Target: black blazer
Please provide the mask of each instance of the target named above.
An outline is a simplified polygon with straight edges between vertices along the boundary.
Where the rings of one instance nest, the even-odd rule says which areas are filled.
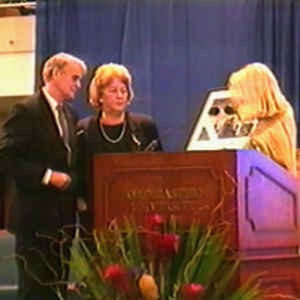
[[[100,115],[96,116],[91,116],[81,120],[77,123],[78,137],[78,147],[79,151],[78,160],[79,177],[78,192],[81,196],[87,200],[89,207],[90,203],[88,192],[89,190],[88,186],[91,181],[90,174],[91,176],[91,164],[92,158],[95,154],[104,153],[100,139],[99,125],[99,119]],[[146,115],[133,113],[126,113],[125,118],[128,128],[124,138],[127,140],[129,152],[150,151],[162,151],[163,149],[157,128],[152,118]],[[114,153],[118,153],[118,146],[116,146]]]
[[[152,118],[146,115],[134,113],[126,113],[125,118],[128,125],[128,132],[126,136],[128,137],[131,151],[129,152],[148,151],[162,151],[163,149],[157,128]],[[77,123],[77,128],[80,144],[85,143],[84,147],[88,149],[88,153],[91,155],[101,152],[99,148],[99,135],[98,122],[100,115],[96,116],[91,116],[81,120]]]
[[[75,200],[74,192],[70,189],[64,193],[55,188],[42,184],[41,181],[47,169],[65,172],[74,177],[75,163],[76,158],[73,156],[72,162],[68,164],[68,152],[59,135],[59,131],[50,107],[42,92],[40,91],[12,107],[10,114],[3,125],[3,131],[0,141],[0,174],[14,179],[16,184],[16,197],[14,205],[13,220],[10,220],[10,228],[17,230],[32,230],[39,233],[49,234],[53,234],[64,225],[74,224]],[[76,149],[75,132],[75,126],[77,118],[74,110],[68,105],[67,112],[69,122],[73,132],[72,148],[74,153]]]

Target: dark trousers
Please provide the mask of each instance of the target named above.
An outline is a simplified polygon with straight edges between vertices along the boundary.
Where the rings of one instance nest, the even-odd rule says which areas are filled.
[[[16,232],[16,255],[18,271],[18,291],[17,300],[52,300],[65,299],[66,295],[67,281],[69,273],[69,269],[68,262],[70,258],[70,251],[71,241],[61,236],[54,237],[38,236],[33,232]]]

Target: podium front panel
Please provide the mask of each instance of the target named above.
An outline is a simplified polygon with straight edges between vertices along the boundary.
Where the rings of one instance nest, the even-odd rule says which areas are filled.
[[[94,161],[93,192],[95,219],[95,227],[100,227],[115,218],[120,218],[133,215],[138,222],[142,222],[146,215],[159,214],[166,216],[175,215],[183,222],[190,224],[192,219],[196,219],[205,224],[220,222],[227,219],[236,220],[236,214],[234,200],[236,196],[235,184],[232,178],[235,172],[234,153],[220,152],[217,158],[214,152],[207,152],[205,156],[200,157],[195,151],[185,153],[149,153],[102,155],[97,156]],[[227,170],[230,164],[231,169]]]
[[[224,225],[230,237],[232,247],[243,251],[248,256],[257,255],[257,248],[269,254],[270,249],[279,248],[283,255],[289,252],[295,256],[299,250],[299,222],[300,210],[298,196],[298,182],[284,169],[256,151],[248,150],[228,150],[224,151],[196,151],[172,153],[144,153],[112,154],[98,155],[94,157],[92,190],[93,206],[93,222],[95,229],[104,226],[113,219],[134,216],[138,222],[142,222],[146,215],[159,214],[166,216],[175,215],[184,223],[190,224],[194,218],[205,224]]]

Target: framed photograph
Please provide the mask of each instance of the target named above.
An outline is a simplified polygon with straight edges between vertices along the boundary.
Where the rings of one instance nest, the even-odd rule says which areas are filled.
[[[186,143],[185,150],[189,151],[204,150],[236,149],[243,149],[249,140],[249,136],[256,126],[255,122],[241,123],[237,115],[236,110],[231,100],[231,96],[229,91],[225,89],[220,89],[208,92],[203,109],[200,111],[189,136]]]

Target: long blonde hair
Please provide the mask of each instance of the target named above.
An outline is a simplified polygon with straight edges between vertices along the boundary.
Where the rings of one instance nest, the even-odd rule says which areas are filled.
[[[235,102],[238,107],[238,112],[242,120],[243,119],[254,119],[264,117],[269,117],[279,113],[284,112],[288,109],[289,105],[281,91],[278,82],[270,69],[265,65],[261,63],[251,63],[231,75],[229,79],[228,87],[231,93],[233,101]]]

